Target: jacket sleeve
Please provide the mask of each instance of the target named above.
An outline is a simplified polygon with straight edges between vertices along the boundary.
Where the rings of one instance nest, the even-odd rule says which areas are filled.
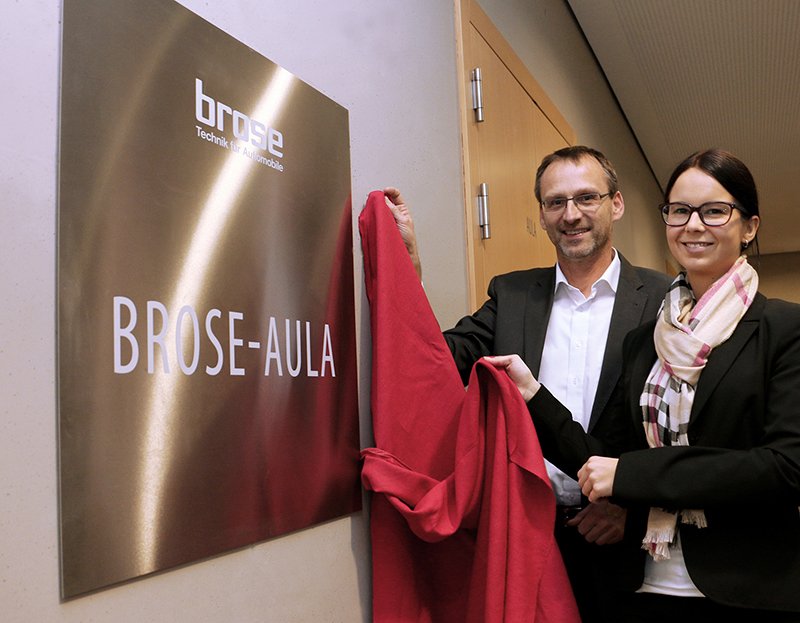
[[[488,290],[489,298],[477,312],[461,319],[454,328],[443,332],[447,344],[453,356],[464,385],[467,385],[473,365],[482,357],[492,355],[493,351],[497,316],[497,301],[496,282],[497,278],[492,278]]]
[[[757,331],[739,353],[701,411],[693,419],[689,429],[690,446],[668,447],[627,452],[621,455],[614,482],[613,501],[623,504],[640,503],[671,508],[705,508],[735,505],[800,505],[800,307],[779,302],[779,314],[765,315]]]
[[[543,386],[528,403],[528,409],[535,426],[544,457],[568,475],[577,480],[577,472],[592,455],[618,457],[623,450],[630,448],[635,435],[626,418],[622,417],[621,408],[623,389],[621,384],[616,387],[608,404],[597,423],[591,434],[585,432],[580,424],[573,420],[571,412],[562,404]]]

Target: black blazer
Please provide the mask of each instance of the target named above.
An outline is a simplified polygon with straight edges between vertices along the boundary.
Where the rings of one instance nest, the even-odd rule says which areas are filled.
[[[572,424],[570,414],[544,389],[528,403],[545,456],[572,476],[591,455],[620,456],[611,501],[629,508],[624,544],[619,550],[620,587],[636,591],[643,578],[645,552],[640,549],[649,506],[704,509],[709,527],[680,526],[686,567],[699,590],[714,601],[733,606],[800,612],[800,365],[800,306],[758,295],[728,341],[713,350],[697,384],[688,433],[691,446],[647,449],[639,400],[646,379],[656,357],[653,341],[654,322],[633,331],[624,342],[624,369],[617,390],[591,436]]]
[[[554,266],[509,273],[493,278],[488,288],[489,300],[475,313],[462,319],[453,329],[444,332],[444,336],[452,352],[463,381],[467,384],[473,364],[483,356],[519,354],[536,377],[539,372],[546,332],[553,303],[556,270]],[[667,275],[649,269],[634,267],[620,254],[621,265],[619,282],[600,376],[589,425],[591,431],[617,383],[622,362],[622,344],[627,332],[643,323],[655,318],[671,280]]]

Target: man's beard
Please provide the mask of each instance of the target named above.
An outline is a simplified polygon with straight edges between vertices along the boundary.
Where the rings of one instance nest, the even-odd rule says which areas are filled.
[[[609,239],[609,235],[606,233],[597,234],[597,229],[589,230],[597,235],[594,235],[586,246],[580,245],[571,245],[568,241],[560,240],[556,245],[561,255],[567,258],[576,260],[583,259],[592,255],[605,246]]]

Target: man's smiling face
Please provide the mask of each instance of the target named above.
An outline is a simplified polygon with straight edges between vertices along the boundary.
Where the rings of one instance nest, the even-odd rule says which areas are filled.
[[[556,248],[559,259],[578,260],[602,251],[611,246],[612,223],[621,218],[624,208],[621,195],[617,193],[614,197],[605,197],[597,209],[584,211],[575,206],[573,201],[569,201],[562,211],[555,213],[546,213],[540,207],[540,222]],[[605,194],[609,192],[608,181],[600,164],[594,158],[587,156],[576,162],[569,160],[561,160],[551,163],[541,176],[541,197],[543,201],[558,198],[568,198],[589,193]]]

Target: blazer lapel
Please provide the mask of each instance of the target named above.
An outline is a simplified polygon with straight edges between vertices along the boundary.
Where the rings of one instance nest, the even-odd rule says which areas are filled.
[[[621,266],[619,279],[600,376],[589,422],[590,432],[605,407],[616,385],[622,366],[622,343],[627,333],[640,325],[647,300],[647,296],[642,283],[632,266],[620,255]]]
[[[539,280],[530,287],[526,298],[524,314],[524,358],[536,378],[539,374],[542,354],[554,296],[555,280],[555,266],[541,276]]]
[[[641,395],[653,366],[658,358],[653,337],[653,331],[651,330],[645,334],[640,343],[636,345],[632,357],[628,363],[630,383],[629,388],[630,392],[626,399],[628,404],[629,413],[631,413],[637,430],[645,431],[642,426],[643,416],[640,401]]]
[[[690,421],[694,421],[720,381],[731,366],[746,343],[758,327],[766,300],[762,294],[758,293],[755,299],[728,340],[713,350],[706,365],[701,374],[697,386]]]

